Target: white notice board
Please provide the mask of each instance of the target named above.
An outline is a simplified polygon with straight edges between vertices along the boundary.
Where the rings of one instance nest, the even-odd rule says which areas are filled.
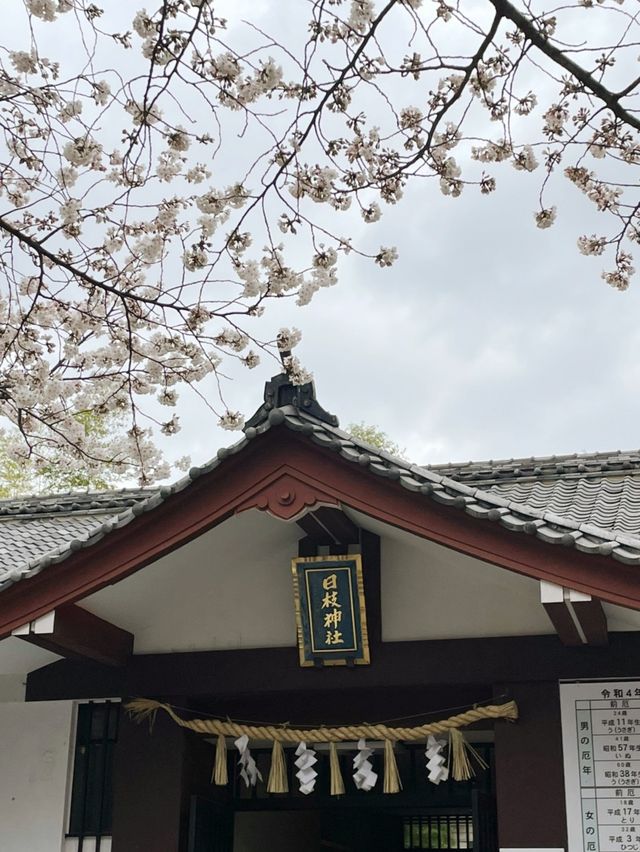
[[[563,745],[569,852],[640,852],[640,681],[560,684]]]

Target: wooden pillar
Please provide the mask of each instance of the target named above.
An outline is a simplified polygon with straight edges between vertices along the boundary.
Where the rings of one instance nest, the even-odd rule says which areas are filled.
[[[367,621],[369,642],[373,660],[382,640],[381,587],[381,549],[380,538],[376,535],[365,530],[360,529],[360,545],[362,557],[367,614]]]
[[[185,818],[183,785],[186,755],[186,733],[162,713],[158,713],[151,734],[148,723],[136,724],[123,712],[121,719],[114,768],[114,799],[112,852],[181,852],[181,837],[185,836],[184,823]]]
[[[516,723],[498,722],[495,729],[495,761],[499,848],[567,848],[567,839],[559,694],[558,682],[536,683],[521,683],[497,687],[497,694],[504,694],[506,690],[518,702],[519,718]]]

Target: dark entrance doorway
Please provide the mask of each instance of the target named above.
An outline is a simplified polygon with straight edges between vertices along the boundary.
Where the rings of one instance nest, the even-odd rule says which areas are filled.
[[[322,814],[321,850],[340,849],[346,852],[398,852],[402,850],[463,850],[467,852],[474,849],[473,818],[470,812],[460,809],[449,809],[445,812],[424,810],[420,813],[404,811],[400,808],[389,808],[382,810],[369,809],[348,814],[344,812]]]
[[[392,852],[404,852],[408,850],[441,850],[445,852],[496,852],[495,830],[485,831],[494,822],[486,817],[491,812],[486,810],[478,821],[479,813],[465,809],[406,811],[400,808],[273,811],[231,811],[209,800],[193,797],[189,843],[189,852],[282,852]]]
[[[316,791],[308,797],[298,793],[295,776],[290,778],[290,794],[268,795],[264,783],[247,790],[238,777],[233,780],[233,794],[225,802],[199,797],[192,798],[188,852],[332,852],[401,852],[417,850],[441,850],[447,852],[498,852],[491,743],[475,745],[490,766],[470,782],[447,782],[434,787],[426,778],[423,748],[407,748],[398,758],[404,785],[403,791],[393,795],[357,791],[348,784],[351,757],[346,753],[342,759],[347,791],[342,797],[330,797],[328,775],[321,760]],[[265,779],[268,774],[269,750],[253,752]]]

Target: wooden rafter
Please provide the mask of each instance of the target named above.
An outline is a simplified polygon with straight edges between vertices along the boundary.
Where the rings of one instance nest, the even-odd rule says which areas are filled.
[[[562,643],[567,646],[587,645],[597,647],[602,647],[608,645],[608,632],[606,616],[600,600],[587,594],[546,582],[541,582],[540,586],[541,602],[551,621]]]
[[[563,645],[568,646],[581,646],[583,642],[566,604],[562,603],[547,603],[543,604],[544,608],[547,613],[554,628]]]
[[[30,643],[65,657],[86,659],[112,666],[123,666],[132,654],[134,638],[132,634],[74,604],[63,606],[32,623],[16,630],[13,634]]]
[[[359,543],[359,529],[347,516],[344,512],[339,509],[327,507],[319,507],[297,519],[297,524],[317,546],[340,544],[346,546]]]
[[[570,598],[572,608],[579,623],[588,645],[596,647],[602,647],[607,646],[609,641],[607,619],[601,601],[582,594],[579,599]]]

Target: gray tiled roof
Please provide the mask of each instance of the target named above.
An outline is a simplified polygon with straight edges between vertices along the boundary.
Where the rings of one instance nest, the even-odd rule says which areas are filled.
[[[59,494],[22,496],[18,498],[0,500],[0,519],[11,517],[30,518],[37,516],[41,518],[45,516],[59,517],[60,515],[78,513],[89,518],[98,515],[113,515],[147,498],[159,489],[138,488],[93,492],[70,492]]]
[[[640,537],[640,451],[624,452],[616,451],[607,453],[560,455],[457,464],[429,465],[427,469],[446,477],[496,494],[511,502],[542,511],[550,512],[581,524],[590,524],[609,531],[625,533]]]
[[[555,480],[561,477],[564,481],[580,479],[601,479],[604,475],[608,478],[636,474],[640,475],[640,450],[626,452],[618,451],[586,454],[556,455],[545,457],[534,457],[451,464],[428,465],[427,469],[455,480],[480,487],[507,482],[514,482]]]
[[[334,418],[313,416],[294,403],[279,406],[265,405],[245,429],[244,437],[233,446],[219,450],[216,457],[206,465],[192,468],[187,476],[171,486],[154,489],[80,495],[76,494],[0,502],[0,589],[62,561],[73,552],[95,543],[115,528],[125,526],[139,514],[150,511],[173,494],[187,488],[193,480],[223,464],[228,457],[242,451],[249,442],[272,428],[286,428],[307,436],[314,443],[339,454],[346,461],[399,484],[422,499],[431,499],[458,509],[475,518],[493,521],[512,531],[529,534],[550,543],[573,547],[583,552],[609,555],[623,563],[640,565],[640,453],[612,453],[422,467],[394,457],[348,435],[333,425]]]
[[[490,486],[488,490],[518,504],[544,511],[548,511],[581,524],[586,523],[614,532],[626,533],[640,537],[640,476],[628,476],[614,480],[601,476],[596,479],[577,479],[566,481],[560,478],[554,482],[528,482]]]
[[[0,588],[13,580],[18,579],[33,566],[38,565],[47,554],[69,553],[82,542],[91,538],[102,530],[105,524],[127,509],[150,497],[158,489],[128,489],[119,491],[75,493],[25,497],[0,501]]]

